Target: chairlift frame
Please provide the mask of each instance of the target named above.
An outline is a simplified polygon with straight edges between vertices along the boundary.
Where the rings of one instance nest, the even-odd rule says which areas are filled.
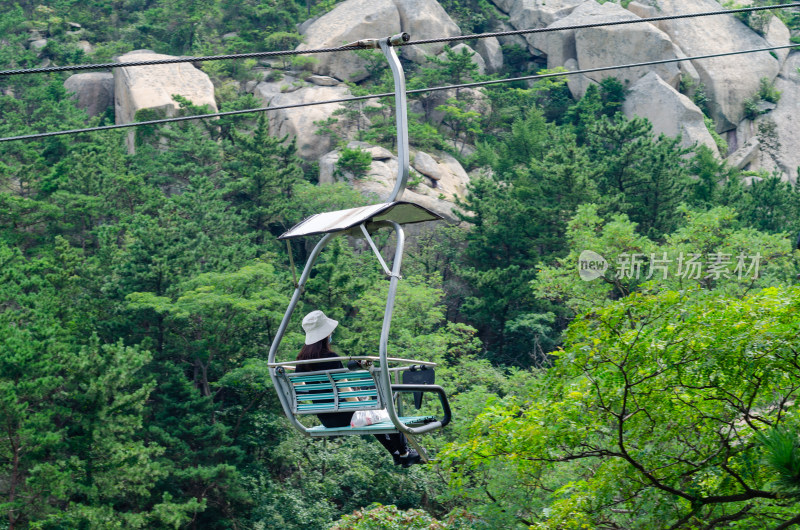
[[[395,185],[386,203],[311,216],[280,236],[282,240],[322,234],[321,238],[311,252],[299,280],[296,280],[294,293],[269,350],[268,365],[271,379],[285,413],[293,427],[306,436],[330,436],[391,433],[404,433],[426,461],[427,456],[414,440],[412,435],[423,434],[443,427],[449,423],[451,416],[448,400],[442,387],[435,385],[392,384],[390,376],[416,365],[433,367],[436,363],[387,357],[388,338],[400,275],[405,239],[403,224],[442,219],[441,216],[413,203],[401,201],[409,176],[409,143],[405,75],[393,47],[409,40],[407,32],[386,38],[361,40],[347,45],[365,48],[380,48],[388,62],[394,77],[398,157],[398,173]],[[277,351],[315,263],[321,252],[334,237],[345,234],[365,239],[378,259],[390,281],[381,332],[378,356],[355,356],[303,361],[302,364],[336,360],[344,362],[355,361],[372,375],[379,395],[378,400],[388,413],[391,424],[378,429],[341,428],[325,429],[305,427],[297,418],[297,398],[295,388],[286,376],[286,371],[301,363],[296,361],[276,362]],[[420,426],[413,426],[403,421],[393,399],[396,392],[433,392],[438,395],[443,411],[443,418],[430,420]],[[393,229],[396,235],[395,253],[390,270],[370,235],[383,226]],[[389,368],[389,361],[406,365],[398,368]]]

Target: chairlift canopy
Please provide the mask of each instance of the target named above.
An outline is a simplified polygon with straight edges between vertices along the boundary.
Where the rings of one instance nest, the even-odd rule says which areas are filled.
[[[333,233],[346,231],[368,222],[393,221],[401,225],[443,219],[443,217],[417,204],[404,201],[395,201],[343,210],[316,214],[302,221],[280,236],[279,240],[287,240],[311,235]]]

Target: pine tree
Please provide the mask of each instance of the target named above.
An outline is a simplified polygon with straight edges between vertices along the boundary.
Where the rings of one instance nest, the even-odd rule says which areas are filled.
[[[252,241],[259,246],[281,233],[290,227],[297,220],[294,214],[294,188],[303,180],[303,174],[294,141],[288,142],[286,137],[280,138],[270,136],[267,117],[262,114],[259,118],[258,124],[253,134],[234,133],[233,144],[226,150],[227,158],[226,169],[228,174],[225,190],[226,197],[245,220]]]

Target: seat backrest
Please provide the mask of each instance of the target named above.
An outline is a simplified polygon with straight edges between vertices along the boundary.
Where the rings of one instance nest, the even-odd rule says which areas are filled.
[[[377,372],[373,373],[367,370],[351,371],[344,368],[332,370],[298,373],[277,372],[280,389],[289,400],[294,414],[315,414],[362,410],[384,409],[383,399],[377,389]],[[359,398],[350,402],[348,398]]]

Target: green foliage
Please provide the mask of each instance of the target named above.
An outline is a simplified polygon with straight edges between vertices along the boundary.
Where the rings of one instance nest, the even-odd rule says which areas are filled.
[[[455,420],[448,428],[420,440],[436,458],[451,444],[451,456],[434,465],[398,470],[373,438],[313,440],[300,437],[288,425],[270,382],[265,356],[293,288],[289,261],[274,236],[311,214],[374,203],[345,183],[317,186],[318,163],[299,160],[293,142],[269,135],[266,119],[251,114],[137,129],[135,155],[127,151],[124,132],[105,132],[0,144],[0,500],[1,526],[41,528],[312,528],[396,524],[443,528],[656,526],[686,513],[692,503],[655,492],[637,471],[599,453],[575,461],[541,462],[612,441],[599,399],[589,402],[586,380],[594,376],[608,406],[618,404],[619,377],[605,360],[657,375],[641,395],[655,421],[673,434],[647,434],[639,412],[629,419],[637,459],[669,481],[674,455],[708,467],[674,486],[695,495],[734,491],[738,480],[720,465],[705,415],[728,420],[737,413],[712,407],[741,385],[762,381],[746,423],[734,423],[728,467],[755,491],[777,492],[783,504],[769,506],[774,522],[796,511],[796,417],[790,409],[775,414],[775,402],[797,379],[779,358],[796,338],[785,333],[793,300],[745,298],[756,289],[796,277],[797,269],[785,232],[800,232],[797,189],[771,175],[754,173],[752,186],[701,146],[692,155],[670,140],[653,137],[646,122],[622,120],[623,84],[609,78],[573,102],[563,75],[537,81],[418,97],[412,104],[443,122],[434,124],[421,115],[410,115],[410,143],[425,151],[458,151],[468,169],[478,169],[457,209],[464,224],[410,230],[400,291],[390,334],[390,354],[437,361],[437,381],[449,394]],[[94,62],[141,47],[172,54],[207,55],[293,48],[301,41],[295,25],[335,7],[335,0],[268,3],[251,0],[84,2],[61,0],[41,6],[25,2],[5,9],[0,25],[0,63],[5,68],[36,67],[44,57],[57,64],[86,62],[75,42],[84,38],[95,44]],[[299,320],[310,309],[323,309],[341,322],[333,343],[339,353],[377,353],[387,283],[371,252],[343,236],[324,250],[285,337],[281,354],[292,359],[303,340]],[[626,252],[763,252],[762,277],[750,283],[727,279],[656,284],[611,277],[586,284],[575,277],[574,254],[588,244],[613,261]],[[64,90],[65,73],[48,76],[6,76],[0,83],[0,136],[109,124],[114,112],[90,119]],[[320,128],[337,146],[354,139],[396,148],[393,103],[386,98],[376,103],[350,102]],[[252,60],[203,64],[215,84],[219,110],[239,110],[262,105],[250,94],[239,95],[239,83],[252,77]],[[409,76],[409,89],[481,79],[469,53],[448,51]],[[485,0],[447,0],[445,7],[465,31],[492,30],[503,16]],[[679,288],[689,301],[662,317],[686,325],[672,330],[640,317],[653,290]],[[349,90],[355,95],[391,91],[392,81],[381,54],[361,50],[370,78]],[[684,378],[725,365],[755,372],[724,372],[711,387],[689,388],[662,379],[679,370]],[[748,504],[720,510],[702,504],[684,526],[698,526],[740,513]],[[527,72],[539,67],[524,49],[511,46],[505,56],[509,72]],[[622,355],[625,329],[639,325],[652,350]],[[363,174],[372,161],[354,149],[338,169]],[[690,373],[679,356],[683,344],[703,352],[702,366]],[[741,527],[763,527],[762,500],[755,499]],[[761,119],[758,134],[765,149],[780,149],[768,120]],[[678,435],[698,433],[691,450],[712,455],[682,454]],[[49,40],[41,55],[28,47],[31,28]],[[557,350],[564,327],[584,308],[587,316],[574,320],[566,351]],[[303,264],[311,247],[295,241],[289,249],[296,264]],[[180,115],[209,112],[177,96]],[[779,97],[770,83],[763,83],[755,103]],[[394,241],[380,230],[374,237],[384,252]],[[290,64],[307,75],[312,63],[297,58]],[[702,107],[703,86],[685,88]],[[426,399],[421,412],[439,413],[436,400]],[[737,334],[767,330],[749,343]],[[593,323],[615,318],[612,330]],[[742,351],[756,360],[733,362]],[[136,119],[163,117],[143,110]],[[81,23],[80,37],[67,23]],[[700,306],[703,295],[718,305]],[[576,413],[575,399],[588,404]]]
[[[452,445],[443,459],[443,468],[451,470],[451,483],[473,502],[474,511],[505,527],[521,523],[543,528],[609,525],[637,528],[700,524],[723,517],[745,527],[787,522],[798,513],[795,498],[786,498],[775,485],[781,474],[771,465],[760,464],[762,451],[758,436],[771,426],[796,432],[797,415],[786,404],[795,387],[796,369],[792,345],[797,335],[795,314],[800,293],[797,288],[775,287],[740,298],[694,290],[634,295],[601,309],[596,308],[572,323],[565,346],[554,368],[542,374],[538,391],[522,397],[512,396],[494,403],[472,422],[470,439]]]
[[[444,0],[441,4],[445,10],[457,23],[463,34],[471,34],[492,31],[496,24],[503,16],[497,8],[491,3],[486,0]]]
[[[392,505],[386,506],[376,503],[366,508],[345,516],[333,525],[330,530],[375,530],[396,529],[427,530],[432,529],[443,530],[472,528],[472,517],[465,517],[461,514],[453,514],[445,521],[439,521],[422,510],[412,509],[403,511]]]
[[[474,79],[478,72],[478,66],[472,59],[475,53],[469,51],[466,47],[461,48],[459,52],[454,51],[451,47],[446,45],[443,52],[445,56],[443,59],[433,55],[428,57],[429,62],[438,68],[434,69],[435,73],[427,73],[428,77],[436,77],[445,80],[451,84],[460,84]]]
[[[633,292],[657,289],[684,289],[691,286],[742,296],[753,288],[764,287],[789,278],[793,268],[790,244],[783,236],[761,233],[751,228],[737,228],[735,211],[721,206],[707,211],[680,210],[685,219],[682,227],[668,236],[663,244],[637,235],[635,225],[624,216],[618,215],[604,223],[594,205],[581,206],[569,227],[570,254],[554,267],[543,265],[540,276],[531,284],[540,296],[560,299],[578,313],[629,295]],[[609,268],[601,282],[587,282],[580,279],[573,266],[583,250],[592,250],[601,254],[608,262]],[[688,265],[693,255],[702,268]],[[758,273],[753,267],[758,253]],[[714,262],[719,263],[719,270],[710,268]]]
[[[74,319],[82,316],[83,307],[75,297],[82,287],[79,273],[84,257],[60,238],[56,241],[57,251],[50,257],[28,261],[17,251],[0,244],[0,259],[3,263],[0,301],[4,309],[0,316],[1,357],[0,398],[3,404],[1,419],[4,434],[0,443],[0,472],[6,488],[0,500],[6,524],[13,526],[74,526],[97,527],[101,521],[121,527],[146,528],[168,523],[185,524],[204,505],[194,498],[178,502],[156,490],[155,482],[171,475],[171,469],[158,461],[165,448],[148,442],[142,433],[146,406],[154,387],[142,371],[151,358],[150,353],[118,342],[103,345],[97,336],[82,337]]]
[[[372,163],[372,157],[370,153],[360,148],[353,149],[346,147],[341,150],[339,158],[336,163],[336,168],[335,175],[340,177],[346,174],[352,175],[353,178],[358,179],[365,177]]]
[[[761,113],[758,108],[759,99],[755,96],[750,98],[745,99],[743,104],[744,106],[744,116],[746,119],[753,120],[758,117]]]
[[[444,113],[443,124],[447,125],[451,130],[453,135],[453,143],[457,145],[458,141],[462,141],[459,151],[462,155],[468,142],[473,143],[481,132],[479,124],[480,113],[470,109],[470,102],[460,101],[454,98],[450,98],[445,105],[440,106],[435,109]]]
[[[268,35],[264,38],[264,43],[265,51],[275,51],[291,49],[295,48],[302,41],[302,37],[299,34],[291,32],[275,32]]]
[[[740,197],[736,206],[740,212],[746,226],[751,226],[756,229],[772,233],[796,233],[800,228],[797,217],[800,206],[797,187],[789,182],[785,182],[780,175],[765,175],[754,180],[750,186],[745,189],[744,194]]]
[[[800,446],[796,432],[789,431],[785,426],[780,425],[755,434],[756,438],[764,447],[765,451],[764,460],[773,469],[777,476],[774,486],[782,495],[793,497],[800,495]]]
[[[744,100],[744,117],[751,120],[755,119],[760,115],[769,111],[765,110],[759,110],[759,104],[762,100],[771,103],[776,103],[780,100],[781,92],[775,89],[774,82],[767,78],[761,78],[760,82],[759,91],[751,97]]]
[[[764,77],[760,79],[759,91],[758,95],[762,100],[773,103],[778,103],[780,99],[781,94],[782,93],[775,88],[774,81],[768,78]]]
[[[264,243],[268,234],[279,235],[298,220],[294,210],[296,203],[294,196],[296,186],[302,181],[303,176],[294,141],[288,141],[287,137],[279,138],[269,135],[269,124],[266,116],[262,113],[259,117],[256,129],[251,134],[234,131],[231,138],[231,145],[227,152],[226,171],[227,183],[225,189],[226,198],[233,203],[255,237],[254,242],[259,245]]]
[[[705,117],[704,121],[706,128],[714,141],[719,152],[723,156],[728,153],[728,144],[716,131],[714,122],[711,118]]]

